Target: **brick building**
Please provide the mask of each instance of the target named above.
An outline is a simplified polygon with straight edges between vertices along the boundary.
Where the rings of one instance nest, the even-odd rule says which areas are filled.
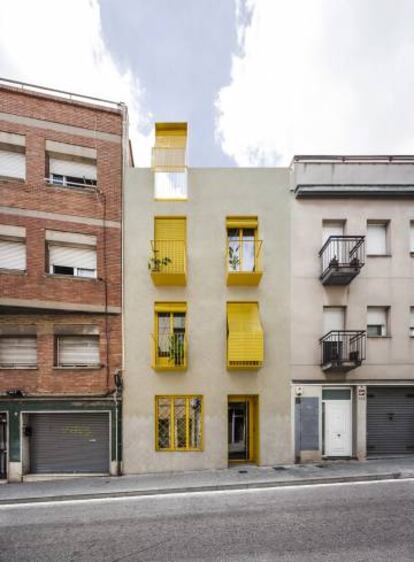
[[[4,479],[19,480],[26,474],[78,472],[118,473],[121,459],[120,433],[121,401],[119,384],[122,365],[122,263],[122,194],[124,170],[130,159],[128,146],[127,113],[124,105],[3,81],[0,85],[0,470]]]

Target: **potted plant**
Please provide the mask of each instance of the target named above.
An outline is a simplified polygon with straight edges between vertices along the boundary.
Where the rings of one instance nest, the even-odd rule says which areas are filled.
[[[229,246],[229,264],[231,271],[238,271],[240,265],[240,261],[238,252],[239,250],[239,246],[235,247]]]
[[[184,334],[174,334],[170,336],[169,343],[169,361],[175,365],[184,365]]]

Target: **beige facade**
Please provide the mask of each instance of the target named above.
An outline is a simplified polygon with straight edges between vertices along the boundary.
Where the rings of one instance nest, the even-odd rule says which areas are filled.
[[[393,425],[397,441],[399,436],[398,419],[406,415],[405,425],[414,423],[414,400],[410,400],[410,386],[414,384],[414,342],[409,310],[414,306],[414,262],[412,240],[414,213],[413,193],[414,159],[383,158],[371,159],[339,158],[333,159],[297,158],[292,165],[291,188],[291,336],[292,408],[296,413],[293,431],[296,436],[296,457],[305,460],[316,460],[322,456],[351,456],[362,458],[392,449],[391,444],[378,444],[375,438],[392,437]],[[323,285],[321,281],[321,258],[319,254],[323,244],[324,226],[333,228],[341,222],[344,236],[364,237],[365,263],[353,280],[343,285]],[[340,342],[324,344],[319,341],[325,334],[327,307],[343,307],[343,330],[367,331],[367,324],[380,321],[384,313],[386,325],[379,337],[366,337],[366,358],[349,370],[321,368],[332,349],[345,355],[345,336],[339,336]],[[345,430],[351,433],[350,448],[333,455],[329,453],[326,412],[332,405],[323,399],[324,389],[351,389],[349,416],[345,407],[342,414],[334,405],[333,414],[348,416],[349,425]],[[314,416],[315,432],[305,437],[305,442],[313,442],[312,448],[300,445],[300,405],[310,396],[318,399],[309,408],[315,407]],[[372,229],[368,232],[370,225],[379,231],[381,247],[381,228],[385,231],[385,247],[372,256]],[[402,443],[398,452],[411,453],[411,443]],[[373,335],[373,331],[382,329],[372,325],[367,336]],[[380,320],[369,320],[372,315],[379,314]],[[380,407],[373,402],[376,397],[382,401]],[[387,408],[387,388],[389,397],[394,392]],[[341,252],[336,245],[336,259]],[[339,243],[334,237],[330,245]],[[353,351],[343,358],[348,360]]]
[[[154,172],[149,169],[128,169],[124,196],[124,260],[125,356],[124,391],[124,473],[217,468],[227,467],[229,460],[228,433],[228,397],[251,396],[256,406],[255,441],[257,448],[254,461],[260,465],[292,462],[290,364],[289,297],[289,203],[289,169],[193,169],[187,172],[188,198],[180,201],[155,200],[154,195]],[[196,395],[203,398],[203,442],[201,451],[156,451],[155,396]],[[264,363],[258,370],[228,370],[226,366],[226,306],[228,302],[258,303],[260,318],[264,334]],[[151,251],[155,217],[185,217],[187,233],[187,280],[185,286],[155,286],[147,266]],[[262,242],[263,275],[258,286],[226,286],[226,250],[227,246],[226,217],[258,217],[258,236]],[[188,346],[187,370],[159,371],[152,368],[152,357],[154,325],[154,304],[165,302],[187,303],[186,333]]]

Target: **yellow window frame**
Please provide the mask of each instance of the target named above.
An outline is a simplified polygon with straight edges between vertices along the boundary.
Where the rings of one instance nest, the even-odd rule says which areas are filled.
[[[162,370],[184,370],[187,366],[187,304],[184,302],[156,302],[154,308],[154,346],[153,367]],[[182,313],[185,315],[184,320],[184,347],[183,360],[182,364],[171,363],[169,357],[161,356],[158,354],[159,346],[159,314],[162,313],[169,314],[169,334],[171,337],[174,333],[174,314],[178,313]]]
[[[159,452],[202,452],[204,449],[204,395],[181,395],[156,395],[154,403],[155,409],[155,413],[154,417],[155,423],[155,450]],[[166,448],[160,447],[159,440],[159,404],[160,400],[170,400],[170,412],[169,439],[170,447]],[[180,399],[185,400],[185,413],[186,447],[177,447],[175,441],[175,400]],[[200,400],[200,447],[190,447],[190,402],[195,399]]]

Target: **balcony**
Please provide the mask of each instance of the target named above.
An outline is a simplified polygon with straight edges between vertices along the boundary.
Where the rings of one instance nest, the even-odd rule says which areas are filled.
[[[320,339],[321,347],[321,366],[323,371],[327,373],[345,373],[348,371],[360,366],[365,359],[366,353],[366,332],[359,330],[333,330]]]
[[[159,286],[185,286],[187,273],[186,270],[186,243],[182,240],[156,240],[151,242],[151,247],[152,251],[151,256],[148,262],[148,266],[154,285]]]
[[[186,147],[152,147],[152,168],[154,171],[165,172],[184,172],[186,168]]]
[[[323,285],[340,285],[344,286],[349,284],[359,273],[364,264],[365,258],[365,236],[330,236],[321,249],[319,253],[321,260],[321,272],[320,279]]]
[[[153,341],[152,368],[157,371],[183,371],[187,369],[187,353],[188,345],[186,336],[183,332],[176,334],[159,334],[157,338],[154,334],[152,337]]]
[[[226,260],[227,279],[226,280],[227,286],[257,286],[260,282],[263,274],[262,267],[262,240],[248,240],[244,239],[240,241],[229,240],[227,245]]]

